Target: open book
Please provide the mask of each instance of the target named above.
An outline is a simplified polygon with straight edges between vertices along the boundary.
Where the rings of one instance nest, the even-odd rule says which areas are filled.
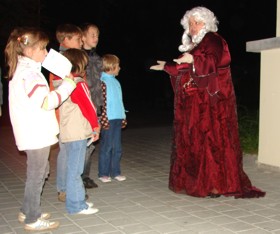
[[[55,49],[50,49],[49,53],[48,54],[44,60],[42,64],[43,67],[54,74],[62,78],[62,79],[69,75],[71,71],[72,65],[70,61],[64,56],[60,53],[54,50]]]

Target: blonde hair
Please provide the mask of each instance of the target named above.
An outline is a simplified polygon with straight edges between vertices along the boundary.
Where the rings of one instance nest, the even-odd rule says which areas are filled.
[[[73,36],[78,35],[82,36],[82,31],[78,26],[71,24],[62,24],[58,26],[56,30],[56,38],[59,43],[62,43],[65,39],[66,38],[71,39]]]
[[[46,33],[45,33],[39,29],[30,27],[18,27],[20,28],[15,28],[11,33],[8,39],[5,49],[4,54],[5,52],[5,59],[8,73],[6,78],[11,79],[12,79],[13,76],[17,66],[18,60],[18,56],[26,56],[24,52],[26,48],[36,48],[38,47],[45,48],[49,42],[49,39]]]
[[[72,66],[71,72],[81,76],[82,78],[83,76],[89,59],[87,53],[83,50],[74,48],[70,48],[63,52],[63,55],[71,62]]]
[[[106,54],[102,56],[103,67],[103,71],[106,72],[110,71],[115,69],[118,64],[120,63],[120,59],[115,55],[111,54]]]

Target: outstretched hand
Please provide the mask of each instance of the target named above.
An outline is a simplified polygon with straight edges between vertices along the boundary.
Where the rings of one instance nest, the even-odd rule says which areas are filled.
[[[163,70],[164,69],[164,65],[167,63],[164,61],[157,61],[158,64],[156,65],[151,66],[150,69],[153,70]]]
[[[188,53],[183,53],[185,54],[181,57],[177,59],[174,59],[172,60],[178,64],[185,63],[193,63],[193,57],[192,55]]]

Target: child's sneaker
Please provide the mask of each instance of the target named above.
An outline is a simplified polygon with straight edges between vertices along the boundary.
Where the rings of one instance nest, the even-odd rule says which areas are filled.
[[[54,229],[58,227],[59,226],[59,222],[57,221],[50,222],[50,221],[38,218],[36,222],[29,224],[25,224],[24,229],[30,231],[40,231]]]
[[[99,210],[97,208],[89,207],[88,208],[83,210],[77,213],[79,214],[83,214],[88,215],[97,213]]]
[[[122,181],[126,180],[126,176],[120,175],[117,176],[113,178],[118,181]]]
[[[25,214],[24,214],[21,212],[19,212],[18,216],[18,220],[20,223],[24,223],[24,222],[26,218]],[[42,213],[40,218],[43,219],[49,219],[51,216],[51,214],[49,213]]]
[[[103,182],[104,183],[111,182],[111,177],[105,176],[101,177],[99,177],[99,180]]]
[[[86,204],[87,204],[89,208],[93,207],[94,203],[93,205],[93,202],[86,202]]]

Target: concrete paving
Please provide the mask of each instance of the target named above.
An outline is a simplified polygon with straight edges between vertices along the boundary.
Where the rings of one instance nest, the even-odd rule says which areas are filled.
[[[181,194],[176,194],[168,189],[169,162],[171,149],[171,135],[172,129],[171,122],[158,121],[162,124],[131,124],[123,133],[123,155],[121,163],[122,174],[127,176],[127,180],[122,182],[114,181],[110,183],[103,183],[97,179],[97,166],[98,144],[96,149],[91,174],[92,178],[98,183],[98,188],[88,190],[89,198],[100,211],[93,215],[67,215],[65,205],[57,200],[56,185],[56,159],[58,150],[57,146],[53,147],[50,158],[51,166],[51,174],[45,185],[42,196],[42,211],[51,213],[51,220],[56,220],[60,222],[60,227],[52,231],[35,233],[76,234],[88,233],[97,234],[157,234],[161,233],[176,234],[193,234],[197,233],[210,234],[227,234],[234,233],[251,234],[280,233],[280,170],[268,167],[261,167],[256,164],[256,155],[244,155],[244,169],[254,185],[267,192],[265,198],[243,199],[235,199],[231,197],[220,197],[215,199],[205,198],[197,198]],[[17,219],[17,215],[22,202],[26,169],[26,158],[24,154],[19,152],[15,145],[11,127],[9,124],[1,124],[0,129],[0,233],[27,233]],[[147,122],[147,118],[143,117],[143,122]]]

